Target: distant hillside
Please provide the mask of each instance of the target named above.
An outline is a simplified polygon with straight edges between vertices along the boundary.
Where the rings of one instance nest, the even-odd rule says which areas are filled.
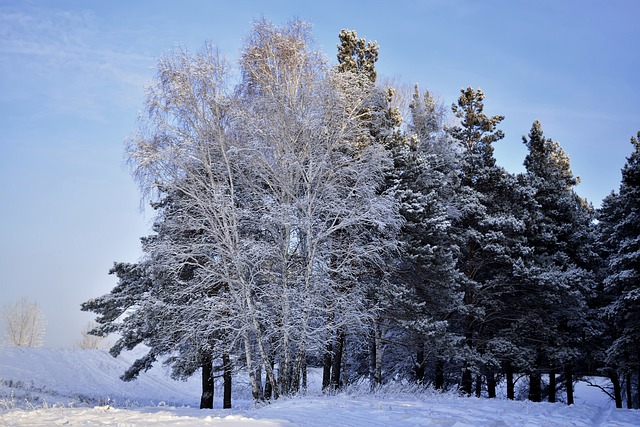
[[[124,354],[116,358],[101,350],[52,349],[48,348],[1,348],[0,353],[0,401],[12,401],[18,407],[38,406],[44,403],[83,404],[95,405],[110,402],[120,406],[138,405],[147,406],[155,406],[162,404],[181,406],[195,406],[199,404],[200,383],[195,377],[186,382],[172,380],[163,366],[155,367],[143,374],[135,381],[125,382],[118,379],[135,358],[133,354]]]

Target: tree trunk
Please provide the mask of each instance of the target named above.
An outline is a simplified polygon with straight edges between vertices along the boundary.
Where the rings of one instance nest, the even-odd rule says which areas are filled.
[[[205,356],[203,356],[202,367],[202,391],[200,405],[200,409],[213,409],[214,392],[213,369],[213,362],[212,357],[209,353]]]
[[[475,317],[471,307],[474,306],[474,286],[468,283],[464,291],[463,301],[468,310],[465,316],[464,330],[465,338],[465,343],[469,349],[473,349],[473,341]],[[471,282],[474,279],[476,267],[472,265],[474,255],[478,249],[478,244],[473,238],[469,238],[467,244],[468,251],[466,261],[465,275]],[[460,388],[467,396],[471,396],[473,384],[472,372],[469,368],[469,361],[465,361],[463,374],[461,380]]]
[[[300,343],[300,347],[298,350],[295,363],[294,373],[292,379],[292,387],[291,391],[294,393],[300,393],[301,383],[303,381],[302,387],[306,392],[306,353],[304,349],[304,343]]]
[[[491,398],[496,398],[496,381],[494,371],[493,373],[492,371],[487,373],[486,377],[487,381],[487,387],[488,397]]]
[[[416,358],[415,369],[416,381],[419,385],[424,383],[425,370],[424,351],[422,347],[417,351]]]
[[[439,390],[443,389],[444,385],[444,362],[443,360],[438,358],[436,362],[435,371],[435,390]]]
[[[476,376],[475,391],[475,395],[478,399],[479,398],[481,397],[482,389],[482,375],[478,374]]]
[[[261,392],[261,386],[257,383],[253,366],[253,358],[251,352],[251,345],[249,335],[245,331],[244,335],[245,357],[249,377],[252,390],[252,397],[256,402],[262,399]]]
[[[614,397],[616,408],[622,408],[623,404],[622,403],[622,398],[621,387],[618,375],[615,370],[611,369],[609,372],[609,379],[611,380],[614,390]]]
[[[345,333],[343,329],[339,329],[337,333],[334,349],[335,349],[333,357],[332,365],[331,370],[331,390],[337,390],[341,385],[341,380],[340,378],[344,343],[345,339]]]
[[[302,377],[302,358],[304,357],[301,350],[298,351],[298,355],[294,364],[293,373],[291,377],[291,393],[295,394],[300,393],[300,380]]]
[[[640,409],[640,366],[639,364],[638,369],[636,375],[636,400],[636,404],[635,408],[638,409]]]
[[[251,315],[250,318],[256,343],[262,360],[266,360],[270,357],[264,345],[260,323],[255,315]],[[273,368],[268,364],[265,365],[266,377],[266,381],[271,382],[274,400],[278,398],[278,393],[276,380]],[[249,290],[250,286],[243,284],[243,290],[246,307],[250,312],[255,312],[253,298]],[[256,383],[252,365],[249,364],[249,359],[247,366],[252,384],[252,394],[259,396],[260,388],[257,383]],[[245,345],[250,344],[248,335],[245,332]],[[250,348],[245,351],[250,357]]]
[[[308,385],[308,379],[307,364],[306,355],[302,358],[301,362],[302,364],[301,368],[302,376],[301,382],[302,381],[301,387],[302,389],[302,393],[305,394],[307,393]]]
[[[633,407],[632,390],[632,376],[631,372],[627,372],[625,375],[626,386],[627,404],[627,409],[632,409]]]
[[[557,390],[556,381],[556,376],[555,369],[551,367],[549,374],[548,396],[548,402],[553,403],[557,402],[556,401],[556,388]]]
[[[468,361],[466,361],[461,381],[461,389],[467,396],[471,396],[473,382],[472,373],[468,366]],[[473,337],[474,317],[471,311],[465,316],[465,342],[468,348],[473,348]],[[464,300],[465,304],[470,305],[473,303],[473,291],[469,285],[465,291]],[[467,274],[470,278],[469,274]]]
[[[330,385],[331,379],[332,353],[332,344],[330,338],[327,342],[323,358],[323,370],[322,389],[323,391],[327,389]]]
[[[300,359],[296,358],[295,362],[292,365],[292,371],[290,383],[289,394],[295,394],[299,393],[300,389],[301,369]]]
[[[259,394],[261,395],[263,399],[266,398],[263,387],[262,386],[262,369],[261,365],[258,365],[255,370],[255,377],[260,391]]]
[[[541,361],[541,351],[538,349],[536,353],[536,357],[533,368],[529,376],[529,392],[528,399],[533,402],[541,402],[542,398],[541,374],[540,369],[542,364]]]
[[[510,362],[506,362],[505,366],[505,370],[507,394],[507,399],[514,400],[515,396],[514,375],[513,368]]]
[[[271,388],[270,398],[273,397],[273,399],[278,399],[279,395],[277,382],[275,377],[273,360],[272,362],[265,365],[266,376],[266,380],[265,382],[270,384]],[[261,351],[263,358],[269,358],[269,357],[263,347]]]
[[[573,405],[574,403],[573,377],[573,373],[571,364],[569,363],[565,365],[566,392],[567,394],[567,405]]]
[[[291,354],[287,337],[285,334],[284,345],[284,357],[280,357],[280,362],[278,374],[278,381],[280,388],[280,394],[289,395],[291,390],[291,375],[292,371]]]
[[[232,396],[231,398],[232,390],[232,368],[230,358],[228,353],[223,353],[223,409],[232,409]]]
[[[382,335],[380,325],[377,321],[374,325],[375,351],[375,382],[376,386],[382,385],[382,358],[383,354],[382,343]]]
[[[528,399],[533,402],[541,402],[541,374],[536,368],[529,376],[529,392]]]
[[[370,391],[374,391],[376,387],[376,379],[375,381],[376,373],[376,368],[377,350],[376,341],[375,322],[374,322],[371,333],[369,347],[370,348],[369,355],[369,379]]]
[[[267,399],[268,400],[272,398],[273,390],[272,384],[268,379],[265,383],[264,391],[265,399]],[[271,369],[273,372],[275,364],[273,355],[272,357],[271,355],[267,363],[271,366]]]
[[[472,373],[470,369],[466,367],[465,367],[463,371],[462,376],[460,387],[461,391],[467,395],[467,396],[471,396],[472,389],[473,383]]]
[[[264,397],[266,400],[270,400],[272,396],[272,385],[269,381],[265,381],[264,392]]]

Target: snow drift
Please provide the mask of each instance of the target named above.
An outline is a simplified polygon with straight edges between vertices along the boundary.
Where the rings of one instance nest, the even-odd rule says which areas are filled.
[[[248,398],[251,392],[248,384],[239,383],[234,386],[234,409],[221,410],[221,394],[216,390],[216,410],[196,410],[199,400],[199,382],[197,376],[185,382],[171,380],[163,367],[155,367],[132,382],[124,382],[118,379],[135,356],[126,354],[116,359],[105,352],[96,350],[30,349],[5,348],[0,350],[0,425],[14,426],[85,425],[187,426],[214,425],[235,426],[326,426],[331,425],[354,426],[525,426],[640,426],[640,411],[614,408],[608,398],[598,390],[579,383],[576,390],[576,405],[556,404],[470,398],[430,392],[408,393],[397,390],[375,393],[345,393],[334,396],[321,396],[316,377],[309,396],[284,399],[263,406],[254,406]]]

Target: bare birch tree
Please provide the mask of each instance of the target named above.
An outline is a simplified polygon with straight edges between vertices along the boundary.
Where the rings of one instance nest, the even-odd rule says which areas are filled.
[[[76,342],[76,347],[80,349],[90,350],[105,349],[109,347],[109,343],[106,341],[106,337],[102,336],[96,336],[89,333],[98,326],[95,322],[87,322],[85,329],[81,332],[82,338]]]
[[[6,341],[8,345],[18,347],[40,347],[44,344],[44,340],[46,329],[46,320],[40,308],[36,302],[31,302],[25,296],[14,303],[7,304],[3,307],[2,316],[4,321]]]

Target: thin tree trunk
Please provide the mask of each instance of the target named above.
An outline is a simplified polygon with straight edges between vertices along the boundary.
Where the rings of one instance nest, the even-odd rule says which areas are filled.
[[[438,358],[436,362],[435,371],[435,390],[439,390],[443,389],[444,385],[444,362],[442,359]]]
[[[466,361],[461,381],[461,389],[467,396],[471,396],[473,383],[472,373],[468,366],[468,361]],[[470,349],[473,348],[473,315],[467,313],[465,323],[465,343]],[[469,304],[472,302],[472,292],[468,290],[464,297],[466,303]]]
[[[424,383],[425,371],[424,350],[421,345],[421,348],[417,351],[416,358],[415,369],[416,381],[419,385]]]
[[[307,393],[308,385],[308,379],[307,364],[306,355],[304,355],[301,360],[301,366],[302,382],[301,386],[303,395]]]
[[[343,335],[342,345],[342,349],[341,351],[342,355],[341,360],[341,369],[340,388],[342,388],[348,379],[347,367],[347,363],[344,362],[346,357],[346,345],[345,336]]]
[[[336,340],[334,348],[335,349],[333,357],[331,372],[331,386],[332,390],[337,390],[341,385],[341,378],[340,380],[343,351],[345,336],[345,332],[340,328],[337,333]]]
[[[265,348],[263,341],[259,323],[255,316],[252,316],[253,329],[255,334],[256,341],[262,360],[266,360],[270,357]],[[273,395],[273,399],[278,399],[279,394],[278,393],[277,384],[273,368],[270,364],[266,364],[265,369],[268,383],[271,382]],[[246,295],[247,305],[253,311],[253,303],[250,296],[245,292]],[[253,376],[253,370],[251,369],[249,374]],[[255,383],[255,377],[254,380]]]
[[[380,325],[376,320],[374,327],[375,347],[375,382],[376,386],[382,385],[382,358],[383,354],[382,343],[382,335]]]
[[[482,375],[478,374],[476,375],[475,392],[475,396],[479,398],[481,397],[482,389]]]
[[[298,358],[294,364],[293,370],[291,378],[290,393],[293,394],[297,394],[300,392],[301,370],[300,360]]]
[[[232,368],[230,358],[228,353],[223,353],[223,409],[232,409]]]
[[[507,399],[514,400],[515,396],[514,375],[513,368],[510,362],[506,362],[505,366],[505,370],[507,393]]]
[[[533,372],[529,376],[529,392],[528,399],[533,402],[541,402],[541,375],[539,371],[538,371],[536,366]]]
[[[635,408],[638,409],[640,409],[640,365],[639,365],[637,370],[636,377],[636,382],[637,380],[636,387],[636,404]]]
[[[491,398],[496,398],[496,382],[495,375],[493,371],[489,371],[486,376],[487,382],[487,387],[488,397]]]
[[[565,366],[566,389],[567,397],[567,405],[573,405],[574,403],[573,377],[572,365],[568,362]]]
[[[301,343],[297,354],[294,371],[292,378],[292,387],[291,391],[294,393],[300,393],[301,382],[302,378],[306,373],[303,374],[303,369],[306,370],[306,354],[303,348],[303,343]]]
[[[265,381],[264,394],[264,396],[266,400],[270,400],[272,396],[273,390],[272,383],[269,381]],[[267,363],[271,364],[272,366],[272,371],[274,366],[272,358]]]
[[[541,351],[538,349],[536,353],[535,363],[532,371],[529,376],[529,392],[528,399],[533,402],[541,402],[542,398],[541,374],[540,369],[542,364],[541,359]]]
[[[376,370],[377,350],[376,339],[375,322],[374,322],[371,333],[369,346],[370,350],[369,365],[369,380],[370,390],[374,391],[376,387]]]
[[[623,408],[622,399],[621,386],[617,372],[612,369],[609,372],[609,379],[611,380],[614,390],[614,397],[616,408]]]
[[[262,368],[260,364],[255,368],[255,373],[256,381],[259,387],[260,392],[259,393],[262,397],[263,399],[267,397],[264,394],[264,392],[262,384]]]
[[[467,245],[468,254],[467,255],[465,275],[466,275],[468,279],[473,280],[475,275],[475,268],[472,264],[472,259],[478,248],[477,244],[473,238],[469,238]],[[473,349],[473,337],[475,316],[474,318],[473,310],[469,309],[465,317],[464,334],[465,332],[465,343],[469,349]],[[465,361],[464,370],[462,375],[460,388],[467,396],[471,396],[473,384],[472,372],[469,368],[469,361]],[[468,284],[465,289],[463,299],[465,306],[470,307],[474,305],[474,289],[472,285]]]
[[[203,356],[202,367],[202,391],[200,405],[200,409],[213,409],[214,392],[213,369],[213,362],[211,354],[206,354],[208,355]]]
[[[548,402],[553,403],[557,402],[556,401],[556,391],[557,387],[556,382],[556,375],[555,368],[551,368],[549,374],[548,396]]]
[[[251,345],[248,333],[244,332],[244,336],[245,356],[248,373],[252,390],[252,397],[256,402],[262,399],[261,392],[260,394],[261,388],[257,383],[253,366],[253,358],[251,354]]]
[[[278,374],[278,382],[280,385],[280,393],[286,395],[290,394],[291,388],[291,371],[292,367],[291,358],[291,351],[289,347],[289,341],[285,333],[284,342],[284,358],[280,358],[280,364]]]
[[[261,387],[256,381],[251,352],[251,344],[248,332],[244,332],[244,337],[246,362],[252,388],[252,394],[255,401],[262,399],[260,395]],[[251,315],[251,322],[260,354],[263,360],[267,360],[267,355],[262,340],[259,322],[254,315]],[[244,302],[249,312],[254,313],[254,308],[251,293],[250,294],[248,284],[243,283],[243,292]],[[265,368],[267,376],[267,381],[270,381],[275,387],[275,380],[273,375],[273,371],[267,364]],[[277,399],[277,391],[274,387],[274,398]]]
[[[261,326],[255,314],[251,314],[249,317],[255,338],[256,343],[262,360],[268,360],[268,355],[263,340]],[[245,307],[250,313],[256,313],[254,303],[249,284],[242,282],[242,289]],[[278,393],[276,381],[272,367],[266,363],[265,368],[267,380],[272,383],[274,400],[278,398]],[[252,394],[259,396],[260,388],[256,382],[252,364],[246,364],[249,371],[250,378],[252,382]],[[250,343],[248,332],[245,332],[245,346]],[[250,348],[246,348],[246,353],[250,358]],[[253,360],[246,359],[248,363]]]
[[[327,342],[323,358],[323,371],[322,390],[326,389],[330,386],[331,380],[332,353],[332,344],[330,338]]]
[[[462,392],[468,396],[472,395],[471,394],[473,384],[472,373],[470,369],[466,367],[465,367],[463,371],[461,381],[460,388]]]
[[[627,400],[627,409],[632,409],[633,407],[632,390],[632,376],[631,372],[627,372],[625,375]]]
[[[287,395],[292,394],[294,378],[293,377],[295,368],[293,360],[295,356],[292,352],[292,345],[290,337],[290,306],[289,279],[288,273],[281,274],[281,293],[280,298],[282,305],[281,321],[283,322],[282,329],[282,348],[285,356],[280,358],[280,364],[278,374],[278,382],[280,385],[280,394]],[[289,225],[285,223],[283,233],[285,238],[281,247],[281,262],[283,272],[287,271],[289,252],[291,245],[291,229]],[[284,190],[281,194],[281,201],[291,202],[288,196]]]

